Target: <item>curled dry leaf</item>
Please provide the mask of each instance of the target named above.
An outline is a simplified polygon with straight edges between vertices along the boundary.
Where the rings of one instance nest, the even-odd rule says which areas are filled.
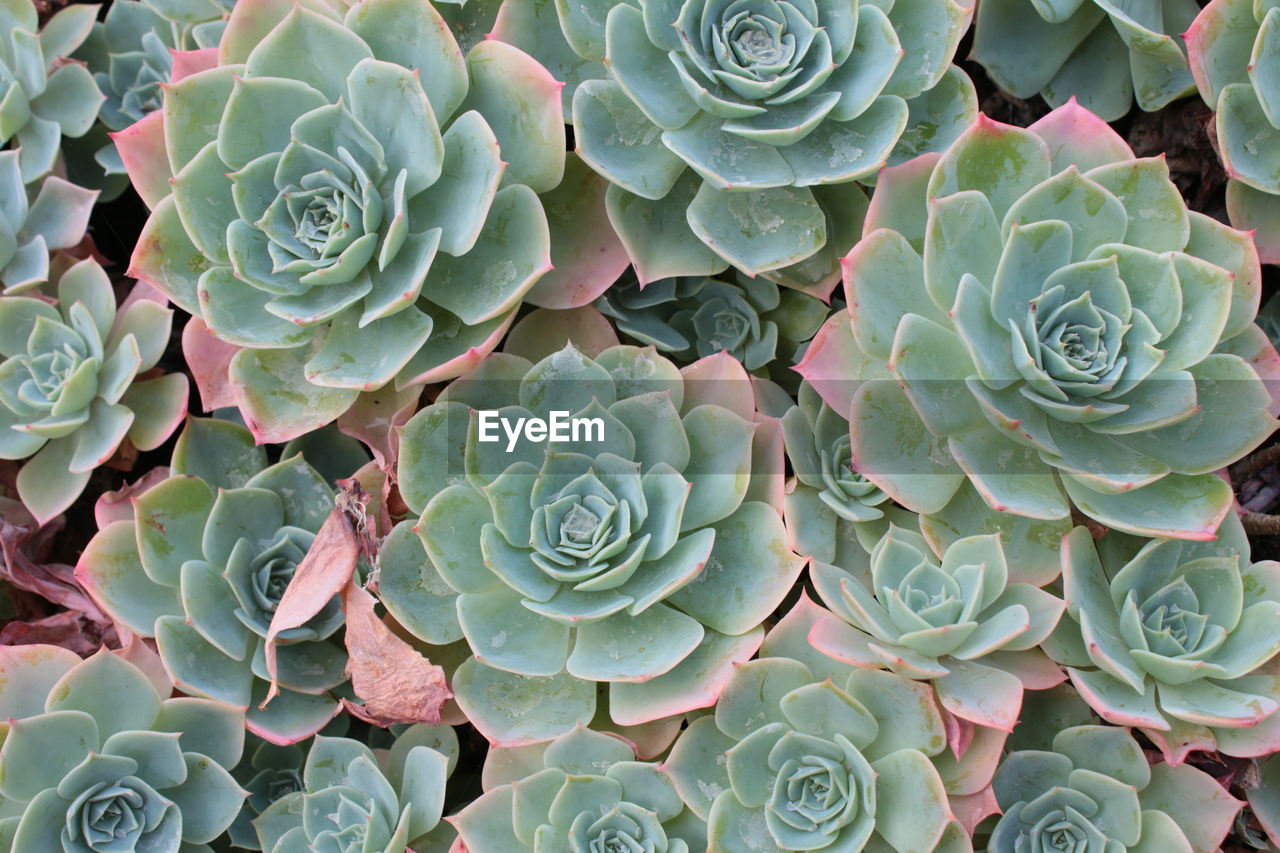
[[[75,578],[73,567],[62,563],[45,562],[43,558],[52,540],[61,530],[61,523],[39,527],[22,506],[14,501],[0,498],[0,576],[17,588],[34,593],[54,604],[82,614],[88,620],[98,624],[100,633],[108,631],[111,621],[90,598]]]
[[[370,723],[384,727],[396,723],[441,723],[441,708],[452,696],[441,667],[432,663],[392,632],[375,613],[375,599],[352,579],[343,592],[346,615],[346,643],[349,656],[348,669],[355,693],[364,700],[363,706],[343,699],[343,704],[350,713]]]
[[[109,626],[104,626],[85,617],[82,612],[63,610],[42,618],[31,620],[14,620],[6,623],[0,631],[0,646],[28,645],[41,644],[56,645],[70,650],[83,657],[91,654],[114,637]]]
[[[276,648],[276,640],[281,632],[303,625],[314,616],[347,585],[353,574],[360,556],[371,551],[372,543],[367,530],[364,509],[370,498],[360,485],[351,479],[339,481],[339,491],[334,508],[317,534],[311,548],[298,566],[275,611],[267,633],[265,653],[267,670],[272,682],[263,706],[278,694]]]

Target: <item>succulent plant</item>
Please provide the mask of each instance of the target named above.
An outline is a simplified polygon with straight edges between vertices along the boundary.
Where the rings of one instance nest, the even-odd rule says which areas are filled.
[[[243,710],[205,699],[169,698],[172,687],[123,657],[104,650],[83,661],[73,653],[54,645],[0,646],[0,715],[7,719],[0,756],[0,850],[27,853],[210,853],[209,843],[222,834],[239,810],[245,794],[227,770],[239,760],[244,741]]]
[[[1216,142],[1228,174],[1227,207],[1233,224],[1242,229],[1256,229],[1255,239],[1264,263],[1280,263],[1280,161],[1275,153],[1280,145],[1280,69],[1276,47],[1280,40],[1280,15],[1273,4],[1222,0],[1213,0],[1202,9],[1186,34],[1191,67],[1200,95],[1216,113]]]
[[[1067,104],[1025,130],[980,118],[944,155],[929,155],[881,173],[864,237],[844,261],[849,317],[835,317],[819,332],[798,369],[837,411],[850,412],[852,455],[859,470],[899,503],[922,514],[942,512],[967,480],[992,509],[1039,520],[1064,521],[1074,507],[1110,527],[1141,535],[1209,539],[1231,505],[1231,488],[1211,472],[1243,457],[1275,429],[1271,397],[1248,358],[1234,352],[1269,346],[1253,322],[1259,301],[1260,269],[1250,238],[1186,207],[1161,158],[1137,158],[1108,126],[1075,104]]]
[[[253,821],[272,804],[286,796],[304,790],[303,769],[310,743],[274,744],[251,735],[242,760],[233,770],[233,775],[247,792],[247,797],[236,819],[228,828],[228,837],[235,848],[260,850],[261,846]],[[345,729],[346,717],[338,716],[325,730],[332,728]]]
[[[161,107],[163,99],[162,87],[168,82],[174,67],[173,51],[181,47],[172,25],[141,0],[121,0],[112,4],[103,21],[97,23],[79,53],[86,60],[106,100],[101,107],[100,119],[111,131],[121,130]]]
[[[1273,669],[1260,670],[1280,649],[1280,565],[1273,561],[1249,562],[1250,547],[1235,513],[1226,518],[1215,541],[1142,540],[1113,531],[1095,542],[1085,528],[1077,527],[1063,540],[1062,557],[1063,580],[1069,613],[1045,649],[1068,668],[1071,680],[1087,703],[1107,722],[1138,727],[1175,762],[1194,749],[1215,750],[1229,755],[1256,756],[1280,749],[1280,691]]]
[[[399,738],[382,764],[369,746],[349,738],[317,736],[308,753],[301,777],[302,788],[275,800],[254,822],[262,849],[268,853],[374,853],[404,853],[411,846],[416,853],[444,853],[453,837],[450,825],[441,823],[446,781],[456,759],[456,739],[451,753],[445,754],[429,745],[436,742],[436,726],[413,726]]]
[[[684,853],[707,850],[705,823],[686,808],[662,764],[637,761],[634,746],[617,736],[579,727],[546,744],[512,749],[494,748],[486,758],[486,782],[500,775],[502,784],[487,784],[485,792],[452,819],[467,850],[477,853],[546,850],[591,851],[644,851],[648,853]]]
[[[40,182],[38,192],[29,193],[21,172],[20,151],[0,151],[0,243],[0,285],[6,295],[25,292],[46,283],[50,274],[50,251],[74,247],[82,240],[97,196],[96,192],[79,187],[59,177],[50,175]]]
[[[1123,728],[1084,725],[1064,729],[1053,737],[1051,747],[1015,751],[1006,758],[994,776],[993,789],[1003,814],[992,831],[987,849],[992,853],[1021,853],[1025,851],[1071,850],[1080,853],[1121,853],[1125,851],[1180,851],[1210,853],[1219,848],[1240,805],[1209,774],[1188,765],[1149,764],[1138,742]]]
[[[885,534],[860,555],[836,565],[816,561],[810,575],[820,598],[832,611],[817,622],[809,638],[817,649],[850,665],[887,668],[905,677],[932,681],[940,704],[958,718],[1008,731],[1017,723],[1024,688],[1046,688],[1063,680],[1061,672],[1037,647],[1054,631],[1066,605],[1061,599],[1023,579],[1018,566],[1008,564],[998,534],[974,535],[958,540],[937,555],[917,531],[891,524]]]
[[[567,83],[576,143],[584,160],[610,181],[608,213],[644,283],[667,276],[713,275],[729,265],[825,296],[836,280],[834,262],[853,238],[862,209],[862,194],[852,187],[837,192],[829,186],[868,178],[888,161],[947,145],[974,116],[977,102],[970,80],[950,63],[973,9],[945,0],[896,5],[795,2],[612,2],[590,12],[564,4],[553,7],[528,0],[505,0],[492,35],[524,47]]]
[[[202,320],[215,336],[239,348],[227,374],[246,422],[263,441],[284,441],[329,422],[349,408],[360,391],[448,379],[495,345],[529,288],[550,268],[549,222],[537,193],[555,189],[565,171],[564,134],[554,80],[532,59],[509,45],[486,41],[464,55],[428,0],[364,0],[341,10],[319,3],[301,7],[288,0],[250,0],[234,8],[214,66],[167,87],[160,124],[143,122],[116,144],[142,146],[148,157],[122,152],[132,180],[153,209],[131,261],[134,271]]]
[[[140,0],[121,0],[112,3],[103,21],[95,23],[89,35],[74,56],[85,62],[105,99],[99,113],[99,122],[107,131],[120,131],[159,109],[163,99],[163,86],[169,82],[174,68],[174,50],[183,46],[178,28]],[[124,175],[125,168],[113,143],[109,141],[95,151],[94,160],[105,175]]]
[[[732,663],[748,658],[761,642],[761,624],[789,590],[804,562],[788,550],[781,515],[781,444],[771,423],[757,422],[752,384],[739,364],[722,352],[681,370],[651,349],[615,345],[590,360],[570,346],[534,365],[516,356],[495,353],[476,371],[451,385],[402,429],[398,467],[400,494],[419,522],[397,526],[380,554],[380,588],[383,604],[404,627],[429,643],[442,644],[465,638],[474,656],[460,666],[451,683],[459,705],[487,738],[504,745],[544,741],[593,720],[598,685],[607,686],[609,714],[615,725],[635,725],[711,704]],[[542,418],[542,434],[526,426]]]
[[[782,416],[782,426],[787,455],[795,476],[786,496],[787,521],[800,553],[828,563],[835,560],[838,525],[842,522],[855,523],[872,521],[883,517],[888,495],[853,468],[849,425],[846,419],[830,407],[808,382],[801,382],[796,404]]]
[[[600,312],[614,320],[620,332],[642,345],[652,345],[677,362],[688,363],[720,351],[728,352],[749,371],[761,371],[772,366],[785,370],[798,359],[794,358],[827,317],[828,310],[820,300],[797,291],[781,288],[770,280],[738,274],[731,280],[703,276],[661,279],[642,286],[633,278],[610,287],[595,303]]]
[[[173,432],[186,412],[188,383],[182,374],[149,375],[168,344],[173,311],[147,298],[134,301],[119,312],[109,278],[94,260],[84,260],[67,269],[57,281],[58,306],[31,296],[0,296],[0,429],[0,459],[27,460],[17,478],[18,496],[41,524],[65,510],[82,492],[93,470],[109,459],[126,440],[141,451],[156,448]]]
[[[79,137],[90,131],[103,101],[91,74],[82,64],[66,59],[89,34],[99,6],[70,4],[51,17],[43,28],[39,28],[36,6],[29,0],[7,0],[0,9],[0,30],[6,34],[0,45],[0,146],[18,150],[22,181],[29,183],[48,173],[55,166],[62,137]],[[11,197],[6,186],[4,198]]]
[[[1194,93],[1195,83],[1188,65],[1187,51],[1180,40],[1199,10],[1194,0],[1156,0],[1140,7],[1103,0],[1071,0],[1055,3],[1038,0],[990,0],[977,8],[972,58],[981,64],[995,83],[1017,98],[1031,98],[1038,93],[1054,108],[1073,98],[1107,122],[1124,117],[1135,101],[1140,109],[1150,112],[1158,111],[1175,100]]]
[[[139,636],[154,637],[166,669],[185,691],[248,708],[246,723],[250,731],[276,744],[292,743],[314,734],[334,716],[339,706],[333,691],[345,682],[346,653],[339,633],[345,617],[337,596],[303,626],[280,633],[276,644],[280,694],[266,702],[269,678],[265,657],[265,639],[281,596],[334,504],[330,486],[298,454],[270,466],[244,427],[226,421],[191,419],[178,440],[168,476],[132,499],[132,520],[115,520],[103,527],[86,547],[75,571],[79,580],[109,615]]]
[[[954,853],[973,850],[967,833],[953,817],[948,795],[957,778],[975,770],[952,773],[959,765],[947,755],[944,722],[929,687],[883,671],[848,668],[838,677],[824,677],[801,661],[785,657],[763,657],[736,668],[713,713],[696,719],[680,736],[664,766],[689,810],[706,821],[710,850],[738,853],[750,851],[932,851]],[[993,763],[976,783],[980,789],[989,781]]]

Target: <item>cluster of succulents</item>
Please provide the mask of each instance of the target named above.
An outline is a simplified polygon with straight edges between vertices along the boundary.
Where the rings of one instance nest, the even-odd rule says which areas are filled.
[[[1280,589],[1279,534],[1280,299],[1270,264],[1280,263],[1280,9],[1273,0],[1157,0],[611,0],[601,5],[537,0],[0,0],[0,704],[0,853],[1112,853],[1280,852]]]

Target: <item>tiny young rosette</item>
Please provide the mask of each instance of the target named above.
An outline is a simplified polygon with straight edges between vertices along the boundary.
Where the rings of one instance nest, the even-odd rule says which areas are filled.
[[[968,76],[950,63],[973,9],[951,0],[934,0],[905,4],[707,0],[609,2],[590,12],[566,5],[550,6],[525,0],[504,0],[492,34],[528,50],[568,84],[565,96],[581,158],[610,182],[607,211],[643,283],[666,277],[716,274],[729,266],[825,297],[837,280],[836,259],[849,245],[865,207],[865,195],[851,182],[871,178],[883,164],[947,145],[976,115],[976,96]]]
[[[373,853],[446,853],[454,836],[451,826],[440,821],[444,806],[446,781],[457,759],[457,739],[451,729],[420,725],[405,729],[382,761],[366,744],[349,738],[317,736],[310,747],[301,774],[301,788],[276,800],[253,821],[263,853]]]
[[[1182,761],[1190,750],[1209,750],[1237,756],[1261,756],[1280,748],[1280,687],[1273,658],[1280,650],[1280,564],[1273,561],[1250,562],[1250,545],[1234,512],[1225,520],[1214,541],[1143,540],[1112,531],[1095,542],[1086,528],[1077,527],[1065,537],[1061,553],[1063,580],[1069,615],[1044,648],[1065,667],[1082,697],[1107,722],[1140,728],[1173,761]]]
[[[1220,847],[1241,805],[1211,775],[1188,765],[1150,764],[1140,745],[1126,729],[1083,724],[1060,731],[1040,749],[1019,750],[1006,757],[994,776],[993,789],[1002,813],[991,832],[987,848],[990,853],[1022,853],[1029,850],[1069,850],[1078,853],[1150,852],[1211,853]]]
[[[121,131],[161,108],[164,86],[171,81],[175,66],[174,51],[192,47],[184,40],[181,28],[166,19],[147,3],[140,0],[120,0],[111,4],[103,20],[94,23],[92,31],[75,53],[75,58],[86,64],[105,99],[100,109],[97,128],[66,150],[69,171],[78,179],[103,189],[105,201],[117,196],[128,183],[123,162],[108,134]]]
[[[782,428],[787,455],[795,477],[789,484],[785,503],[788,528],[794,537],[798,553],[828,563],[836,561],[837,545],[843,537],[842,526],[883,519],[886,509],[892,505],[886,493],[854,469],[852,462],[850,434],[848,421],[828,405],[808,382],[802,382],[798,390],[797,403],[782,415]]]
[[[427,0],[364,0],[353,5],[250,0],[232,10],[214,67],[188,75],[166,87],[163,109],[115,137],[135,187],[153,209],[132,258],[132,269],[202,321],[213,336],[240,349],[224,368],[245,421],[261,441],[286,441],[326,424],[349,409],[360,392],[448,379],[463,372],[497,344],[524,298],[552,265],[551,230],[585,216],[601,221],[602,190],[588,193],[586,171],[566,159],[557,83],[532,58],[507,44],[485,40],[464,55],[441,16]],[[571,294],[588,303],[619,271],[567,252],[560,276],[575,275]],[[547,304],[573,300],[555,291],[540,297]],[[554,194],[565,177],[568,195]]]
[[[204,699],[170,696],[174,687],[148,662],[104,650],[83,661],[67,649],[46,645],[0,647],[0,717],[5,718],[0,763],[0,848],[18,853],[212,853],[209,845],[225,831],[237,814],[246,795],[228,771],[239,760],[244,744],[243,709]]]
[[[1260,266],[1250,237],[1186,208],[1162,158],[1138,158],[1111,128],[1075,104],[1067,104],[1024,130],[980,118],[944,155],[928,155],[882,173],[863,238],[844,261],[848,313],[828,321],[798,368],[835,410],[849,413],[853,456],[858,470],[906,508],[929,515],[943,513],[967,481],[995,511],[1060,524],[1074,508],[1107,526],[1139,535],[1210,539],[1232,503],[1231,488],[1212,472],[1240,459],[1274,431],[1273,400],[1252,362],[1273,349],[1254,322],[1260,294]]]
[[[808,637],[816,649],[850,665],[888,669],[908,678],[931,681],[941,705],[960,719],[1010,732],[1018,720],[1024,689],[1044,689],[1060,683],[1066,676],[1038,647],[1053,632],[1065,608],[1064,601],[1029,581],[1047,582],[1054,578],[1033,578],[1008,563],[998,533],[961,538],[936,554],[917,531],[891,524],[882,537],[868,536],[868,549],[855,556],[849,548],[840,564],[814,563],[810,574],[821,599],[832,612],[820,618]]]
[[[774,423],[758,418],[752,382],[738,363],[722,352],[680,370],[651,349],[614,345],[590,359],[570,346],[534,364],[512,355],[494,354],[475,371],[452,384],[400,431],[398,473],[401,496],[418,519],[395,527],[380,553],[380,597],[399,624],[434,646],[465,640],[467,656],[450,684],[463,711],[488,738],[505,746],[549,740],[595,718],[598,688],[608,694],[606,719],[619,726],[637,725],[712,704],[733,663],[747,659],[760,645],[764,620],[789,591],[805,562],[789,550],[780,511],[782,484],[781,444]],[[557,412],[588,421],[578,435],[524,432],[511,442],[488,417],[496,414],[507,427]]]
[[[18,151],[21,179],[28,184],[53,171],[63,137],[81,137],[91,129],[104,100],[90,72],[79,62],[67,59],[90,34],[99,6],[83,4],[67,4],[40,28],[36,5],[30,0],[6,0],[0,7],[0,32],[5,33],[0,45],[0,147]]]
[[[261,846],[252,821],[277,800],[303,789],[302,770],[308,751],[302,744],[277,745],[249,734],[246,744],[245,754],[241,761],[233,770],[233,775],[247,792],[246,800],[235,820],[228,828],[228,838],[237,849],[260,850]]]
[[[977,7],[972,55],[998,86],[1018,98],[1029,99],[1039,94],[1054,108],[1073,99],[1108,122],[1120,119],[1136,104],[1142,111],[1157,112],[1176,100],[1194,93],[1195,86],[1182,37],[1198,11],[1197,3],[1186,0],[1158,0],[1138,6],[1105,0],[1067,0],[1058,3],[1039,0],[988,0]]]
[[[619,737],[579,727],[546,744],[512,748],[495,747],[487,754],[484,772],[485,792],[452,819],[467,850],[475,853],[523,853],[536,850],[603,851],[644,851],[648,853],[696,853],[707,849],[706,824],[685,806],[663,765],[636,760],[635,747]]]
[[[737,274],[734,278],[688,277],[663,279],[641,286],[636,280],[623,280],[609,289],[594,303],[600,312],[613,320],[621,334],[642,345],[652,345],[678,363],[688,363],[721,351],[728,352],[749,371],[763,375],[791,373],[789,368],[826,318],[829,309],[821,300],[798,291],[782,288],[767,279]]]
[[[165,305],[147,298],[136,299],[119,311],[111,282],[97,262],[89,258],[67,268],[56,281],[57,305],[36,296],[0,296],[0,430],[0,458],[25,461],[17,479],[18,496],[42,525],[68,508],[83,491],[94,469],[109,460],[126,441],[139,450],[155,449],[171,435],[187,412],[188,382],[183,374],[150,375],[169,342],[173,311]]]
[[[191,419],[180,437],[168,476],[133,498],[131,517],[109,521],[88,544],[77,566],[76,576],[100,606],[121,624],[140,636],[155,638],[163,664],[183,690],[247,708],[246,725],[255,734],[276,744],[294,743],[319,731],[340,710],[335,690],[346,682],[347,653],[342,641],[343,609],[336,596],[304,625],[281,632],[275,641],[279,694],[266,702],[271,675],[266,663],[266,637],[280,599],[334,504],[330,486],[298,453],[271,466],[244,427],[226,421]]]
[[[1215,112],[1216,144],[1230,178],[1227,189],[1227,207],[1232,223],[1238,228],[1256,230],[1255,239],[1264,263],[1280,263],[1280,133],[1280,12],[1274,4],[1223,0],[1213,0],[1202,9],[1186,34],[1191,66],[1201,97]]]

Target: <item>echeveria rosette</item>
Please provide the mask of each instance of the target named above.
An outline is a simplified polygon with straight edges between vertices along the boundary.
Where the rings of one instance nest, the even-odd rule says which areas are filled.
[[[317,736],[309,750],[301,775],[302,789],[277,799],[253,822],[264,853],[374,853],[404,853],[408,848],[418,853],[445,853],[454,835],[449,824],[440,822],[444,805],[446,781],[456,759],[456,740],[449,755],[431,747],[433,726],[413,726],[403,734],[382,763],[368,745],[349,738]]]
[[[85,65],[66,58],[89,36],[99,6],[71,4],[50,18],[43,28],[39,27],[37,10],[32,0],[6,0],[0,7],[0,78],[0,148],[18,149],[22,181],[30,183],[53,170],[63,137],[82,137],[93,125],[103,98]]]
[[[555,189],[565,172],[564,134],[555,82],[531,57],[508,45],[487,41],[464,55],[428,0],[365,0],[352,6],[255,0],[235,6],[218,49],[218,64],[168,86],[161,111],[117,138],[134,184],[153,208],[132,260],[133,270],[202,320],[214,336],[241,349],[229,364],[229,379],[246,422],[263,441],[284,441],[329,422],[348,409],[361,391],[451,378],[496,344],[525,295],[551,266],[548,217],[537,194]]]
[[[1065,676],[1038,647],[1054,631],[1065,607],[1063,600],[1023,579],[1016,566],[1008,565],[998,534],[976,535],[958,540],[937,555],[918,532],[891,524],[887,532],[855,561],[848,556],[839,566],[816,561],[810,569],[814,587],[831,612],[819,620],[808,637],[816,649],[850,665],[887,668],[905,677],[931,681],[941,705],[956,717],[1009,732],[1018,721],[1024,689],[1044,689],[1062,681]]]
[[[1164,853],[1213,853],[1221,845],[1241,805],[1212,776],[1189,765],[1149,764],[1141,746],[1125,728],[1084,725],[1061,730],[1044,749],[1019,750],[1006,757],[994,776],[993,791],[1003,813],[992,830],[987,849],[992,853],[1069,850],[1075,853]]]
[[[1254,236],[1264,263],[1280,263],[1280,135],[1280,13],[1274,3],[1233,0],[1212,0],[1197,16],[1186,35],[1191,67],[1200,95],[1216,113],[1216,144],[1228,174],[1227,207],[1233,225],[1242,229],[1257,230]]]
[[[245,754],[239,765],[233,768],[233,775],[247,793],[245,801],[235,820],[228,828],[228,837],[236,848],[260,850],[261,846],[252,822],[273,803],[286,796],[303,790],[302,770],[308,751],[300,744],[277,745],[254,737],[246,746]]]
[[[634,746],[614,735],[579,727],[545,744],[515,748],[494,747],[487,755],[484,776],[486,791],[452,819],[467,850],[521,852],[539,850],[594,851],[641,851],[648,853],[688,853],[707,849],[706,824],[686,807],[662,764],[637,761]]]
[[[20,163],[20,151],[0,151],[0,286],[6,296],[31,290],[47,282],[50,274],[50,251],[75,247],[83,239],[98,193],[78,186],[58,176],[47,175],[37,188],[25,186]]]
[[[0,296],[0,430],[0,459],[26,460],[17,478],[18,496],[41,524],[69,507],[85,488],[93,469],[107,461],[127,439],[138,450],[153,450],[168,438],[186,414],[188,379],[179,373],[140,378],[155,367],[169,341],[173,310],[148,299],[135,300],[119,312],[110,279],[96,262],[88,258],[65,270],[57,281],[57,305],[33,296]]]
[[[281,693],[265,703],[270,678],[265,659],[266,634],[282,594],[333,506],[333,490],[298,454],[270,466],[246,429],[230,422],[191,419],[179,440],[168,477],[132,499],[132,519],[111,521],[89,542],[77,566],[76,576],[107,613],[137,635],[155,638],[164,666],[184,691],[248,708],[245,724],[257,735],[276,744],[294,743],[315,733],[339,711],[335,690],[345,683],[346,652],[342,642],[343,610],[336,597],[305,625],[279,633],[275,646]]]
[[[29,853],[211,853],[208,845],[230,825],[246,795],[228,771],[239,760],[244,742],[243,709],[204,699],[170,697],[172,686],[106,649],[83,661],[70,651],[55,646],[33,645],[0,648],[0,713],[6,720],[0,765],[0,850]]]
[[[747,659],[761,643],[763,621],[789,591],[804,562],[789,550],[780,512],[782,485],[781,443],[773,423],[758,419],[752,382],[737,362],[722,352],[680,370],[651,349],[616,345],[589,359],[570,346],[534,365],[516,356],[495,353],[474,372],[458,380],[402,429],[398,467],[400,494],[417,519],[415,540],[407,521],[392,531],[380,557],[381,600],[400,624],[428,643],[441,645],[465,638],[474,656],[459,667],[450,685],[468,718],[492,741],[505,745],[546,741],[594,719],[599,685],[608,689],[608,723],[635,726],[712,704],[733,662]],[[511,427],[517,418],[543,417],[554,411],[601,420],[604,432],[548,441],[481,442],[478,410],[495,410]]]
[[[950,63],[972,10],[950,0],[884,5],[781,0],[686,0],[682,2],[612,2],[590,12],[571,6],[542,7],[527,0],[506,0],[499,13],[493,35],[528,49],[569,85],[575,138],[582,158],[610,181],[609,214],[644,283],[667,276],[715,274],[730,265],[824,297],[835,283],[834,267],[862,211],[862,193],[851,186],[837,192],[830,186],[868,178],[887,162],[947,145],[977,113],[971,81]]]
[[[664,765],[689,809],[707,822],[709,849],[731,853],[825,850],[856,853],[865,850],[961,852],[973,850],[968,834],[953,816],[951,795],[978,792],[988,785],[1003,738],[977,740],[961,762],[947,752],[944,720],[928,687],[888,672],[843,667],[831,672],[820,662],[810,665],[789,657],[765,656],[737,667],[712,713],[697,719],[681,734]]]
[[[1209,539],[1232,503],[1231,489],[1212,472],[1241,458],[1273,432],[1272,399],[1250,361],[1231,350],[1267,345],[1254,323],[1260,293],[1260,268],[1250,237],[1187,209],[1161,158],[1139,159],[1105,123],[1071,103],[1024,130],[982,119],[942,155],[929,155],[882,173],[863,238],[844,261],[849,316],[828,321],[798,368],[837,410],[850,412],[853,457],[860,471],[908,509],[929,514],[943,511],[967,480],[993,510],[1052,522],[1067,519],[1071,505],[1105,525],[1140,535]]]
[[[1114,724],[1138,727],[1175,762],[1198,749],[1252,757],[1275,751],[1280,743],[1280,682],[1270,661],[1280,649],[1280,565],[1272,561],[1250,562],[1248,544],[1239,520],[1232,513],[1218,532],[1218,540],[1204,543],[1173,540],[1142,540],[1112,531],[1095,543],[1086,529],[1077,527],[1065,538],[1062,550],[1063,580],[1069,615],[1044,648],[1064,666],[1081,695],[1102,718]]]
[[[160,108],[163,100],[163,86],[169,82],[174,68],[174,50],[184,47],[179,29],[141,0],[122,0],[112,3],[103,21],[95,23],[92,31],[77,51],[76,58],[85,62],[105,99],[99,111],[99,121],[106,131],[121,131]],[[115,146],[109,141],[94,153],[94,160],[105,175],[123,175],[125,170]]]
[[[888,495],[853,468],[848,421],[828,405],[808,382],[801,382],[796,404],[782,416],[782,425],[787,454],[795,476],[787,491],[786,508],[788,528],[795,538],[797,551],[825,562],[834,562],[841,523],[856,524],[883,518]]]
[[[1158,0],[1138,6],[1105,0],[993,0],[977,9],[972,56],[998,86],[1018,98],[1032,98],[1038,93],[1055,109],[1073,99],[1108,122],[1122,118],[1135,104],[1144,111],[1155,112],[1196,90],[1182,37],[1200,9],[1195,0]]]
[[[818,298],[780,287],[767,279],[738,274],[732,279],[701,276],[660,279],[641,286],[636,280],[625,280],[608,289],[595,303],[600,312],[613,319],[621,333],[642,345],[652,345],[679,363],[688,363],[723,350],[739,360],[749,372],[767,372],[775,363],[784,370],[794,363],[796,354],[820,327],[829,310]]]

